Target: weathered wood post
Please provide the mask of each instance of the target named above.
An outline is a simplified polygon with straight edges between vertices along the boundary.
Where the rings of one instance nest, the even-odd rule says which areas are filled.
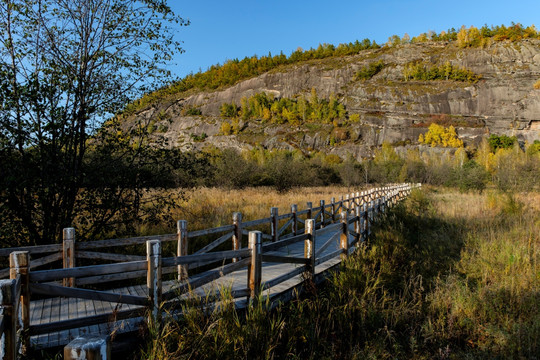
[[[147,261],[148,265],[147,272],[147,286],[151,309],[152,317],[156,322],[159,321],[159,309],[161,301],[162,289],[161,247],[161,242],[158,240],[150,240],[146,242],[147,248]]]
[[[307,219],[311,219],[313,218],[312,215],[312,202],[307,202]]]
[[[234,212],[233,215],[233,222],[234,228],[232,238],[232,250],[238,250],[241,248],[242,236],[242,214],[239,212]],[[232,261],[236,262],[240,260],[239,258],[233,258]]]
[[[177,256],[184,256],[188,255],[188,237],[187,220],[178,220],[177,223]],[[188,279],[188,263],[183,265],[178,265],[177,271],[178,273],[178,280],[183,281]]]
[[[72,227],[68,228],[63,228],[63,268],[71,268],[75,267],[75,229]],[[75,278],[63,278],[63,286],[70,287],[75,287]]]
[[[364,219],[363,230],[365,233],[365,240],[367,240],[368,234],[369,236],[368,229],[369,220],[368,213],[368,203],[366,202],[364,202],[363,207],[364,214]]]
[[[248,288],[250,292],[249,299],[252,300],[258,297],[260,293],[261,289],[262,267],[262,233],[259,231],[250,231],[249,234],[249,247],[251,250],[251,260],[250,265],[248,269]]]
[[[298,218],[297,213],[298,209],[297,204],[293,204],[291,205],[292,221],[292,230],[293,236],[297,235],[298,227]]]
[[[325,227],[325,200],[320,200],[320,205],[321,209],[320,214],[320,227],[321,229]]]
[[[348,256],[349,247],[348,234],[348,232],[349,234],[347,221],[348,221],[347,211],[342,211],[341,214],[341,222],[342,228],[340,238],[340,246],[343,251],[341,255],[342,260],[346,259]]]
[[[374,201],[373,200],[369,202],[368,213],[368,236],[371,235],[371,226],[374,219],[374,215],[373,210]]]
[[[362,238],[361,218],[361,208],[358,204],[355,208],[355,215],[356,219],[355,224],[355,231],[357,234],[357,241],[360,242]]]
[[[19,323],[18,318],[18,300],[16,297],[15,280],[0,280],[0,293],[1,297],[0,301],[1,305],[0,309],[2,317],[3,327],[2,333],[0,335],[2,341],[0,341],[0,354],[2,360],[16,360],[18,353],[17,345],[18,341],[17,336],[17,327]]]
[[[350,212],[350,198],[349,194],[346,194],[346,202],[347,206],[346,206],[345,210],[347,213],[348,215]]]
[[[30,346],[29,328],[30,326],[30,294],[29,287],[30,265],[30,256],[28,251],[19,251],[10,253],[10,279],[16,279],[19,274],[20,276],[20,299],[13,299],[18,302],[20,309],[22,332],[21,336],[22,342],[22,353],[25,355]]]
[[[80,336],[71,341],[69,344],[64,347],[64,360],[111,360],[111,351],[110,336],[96,336],[88,335],[86,336]]]
[[[315,244],[316,230],[315,232],[316,223],[315,219],[307,219],[305,225],[305,234],[309,235],[304,242],[304,257],[309,260],[306,267],[308,267],[304,273],[305,279],[313,280],[315,272]]]
[[[335,197],[332,197],[331,200],[331,222],[334,223],[336,219],[335,220],[336,214],[336,208]]]
[[[274,242],[278,241],[279,237],[279,212],[277,207],[272,207],[271,210],[271,231],[272,241]]]

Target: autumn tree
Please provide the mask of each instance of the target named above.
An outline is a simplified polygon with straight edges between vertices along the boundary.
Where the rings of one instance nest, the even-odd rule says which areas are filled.
[[[419,135],[419,142],[425,144],[429,145],[433,147],[437,146],[448,147],[463,147],[463,141],[459,139],[456,132],[454,127],[450,126],[446,128],[433,122],[429,127],[427,133]]]

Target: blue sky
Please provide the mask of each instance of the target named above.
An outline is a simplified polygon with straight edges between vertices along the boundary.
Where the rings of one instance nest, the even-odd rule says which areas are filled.
[[[458,29],[463,25],[509,25],[513,21],[527,26],[533,24],[540,28],[540,0],[510,1],[470,1],[455,0],[451,1],[401,0],[357,1],[282,1],[243,0],[229,1],[182,0],[169,2],[177,14],[191,21],[191,25],[178,29],[178,39],[182,41],[185,53],[178,55],[171,69],[176,76],[182,77],[191,72],[203,71],[213,64],[222,63],[228,59],[256,55],[277,54],[281,51],[288,55],[299,47],[308,49],[322,43],[336,44],[369,38],[383,44],[392,34],[403,36],[406,32],[412,37],[430,30],[438,32],[454,27]]]

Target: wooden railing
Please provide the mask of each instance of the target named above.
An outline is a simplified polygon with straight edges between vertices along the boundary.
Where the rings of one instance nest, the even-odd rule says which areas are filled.
[[[356,244],[369,236],[372,222],[378,214],[407,196],[411,190],[421,184],[401,184],[347,195],[337,201],[333,198],[327,205],[323,199],[317,208],[308,203],[306,209],[299,211],[297,205],[292,205],[290,213],[279,215],[277,207],[271,208],[270,217],[243,222],[242,213],[233,213],[233,224],[202,230],[188,231],[188,223],[182,219],[178,221],[176,234],[93,241],[76,243],[74,228],[64,228],[62,244],[0,249],[0,256],[9,256],[10,268],[0,271],[2,276],[9,276],[10,280],[0,280],[1,295],[0,328],[5,340],[0,353],[7,359],[16,358],[16,354],[28,348],[30,336],[43,334],[107,322],[110,314],[101,314],[37,325],[30,325],[29,309],[31,296],[56,296],[105,301],[122,304],[136,305],[132,309],[115,311],[116,320],[144,317],[149,308],[153,317],[158,317],[163,302],[178,298],[194,289],[200,287],[232,272],[247,268],[248,281],[245,288],[237,289],[231,293],[234,298],[246,297],[251,298],[257,297],[260,292],[301,274],[307,279],[314,277],[316,266],[338,256],[347,257]],[[95,290],[80,287],[146,277],[147,296],[119,294],[109,290]],[[301,264],[301,265],[262,284],[262,262]],[[272,255],[267,253],[298,242],[304,242],[304,257]],[[103,252],[95,250],[138,245],[146,244],[146,256]],[[218,236],[215,240],[188,255],[188,246],[192,239],[203,236]],[[317,230],[332,226],[336,232],[316,250]],[[162,282],[163,274],[174,274],[178,281],[168,290],[163,293]],[[175,255],[164,257],[162,243],[177,241]],[[116,262],[99,265],[76,266],[77,259],[89,259]],[[35,270],[39,267],[62,260],[62,269]],[[341,248],[328,254],[323,254],[339,236]],[[215,251],[220,245],[232,240],[232,250]],[[242,247],[243,235],[248,235],[247,247]],[[260,230],[267,227],[268,234]],[[209,270],[201,272],[202,267]]]

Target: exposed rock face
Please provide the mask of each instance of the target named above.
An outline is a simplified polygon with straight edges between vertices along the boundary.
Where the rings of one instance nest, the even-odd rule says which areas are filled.
[[[540,40],[525,40],[518,43],[498,42],[486,48],[458,49],[454,44],[412,44],[361,52],[355,56],[328,59],[298,64],[243,81],[229,88],[209,93],[200,93],[183,98],[179,96],[176,102],[157,105],[138,114],[139,118],[151,119],[159,113],[171,124],[161,133],[168,141],[169,146],[180,146],[187,149],[196,149],[210,144],[220,147],[246,148],[258,144],[271,148],[323,149],[344,156],[348,153],[358,157],[366,155],[371,147],[385,142],[416,142],[419,134],[426,131],[426,124],[439,118],[456,125],[459,136],[467,142],[473,142],[490,133],[514,135],[521,141],[531,142],[540,138],[540,90],[535,90],[533,85],[540,77]],[[240,103],[242,98],[262,92],[271,93],[278,97],[289,97],[310,92],[313,87],[322,98],[334,94],[345,105],[349,114],[360,113],[360,122],[347,126],[348,138],[338,146],[329,147],[332,125],[322,125],[317,129],[302,127],[295,128],[285,125],[263,125],[256,121],[248,122],[238,136],[219,136],[221,121],[218,111],[222,103]],[[403,81],[403,66],[412,61],[422,61],[440,65],[447,61],[454,65],[466,68],[483,77],[475,84],[452,81]],[[363,67],[379,59],[385,63],[384,69],[369,81],[354,81],[354,75]],[[203,117],[181,116],[179,111],[185,107],[197,107],[202,111]]]

